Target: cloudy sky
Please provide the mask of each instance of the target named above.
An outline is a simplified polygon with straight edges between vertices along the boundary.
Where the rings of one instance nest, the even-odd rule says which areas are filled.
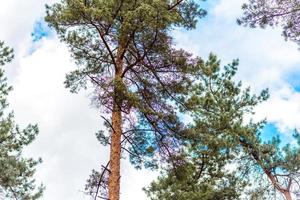
[[[40,133],[36,141],[26,149],[26,155],[43,158],[43,162],[38,168],[36,176],[38,180],[43,182],[47,187],[43,200],[77,200],[90,199],[82,193],[85,182],[92,168],[99,169],[100,165],[106,163],[108,151],[97,142],[94,133],[103,128],[100,116],[100,112],[91,107],[87,91],[79,94],[71,94],[63,85],[65,74],[75,68],[67,49],[47,27],[43,21],[45,3],[52,4],[56,0],[0,0],[0,39],[15,49],[15,58],[13,62],[5,67],[9,81],[14,87],[14,91],[9,95],[10,106],[15,112],[16,120],[19,124],[24,126],[29,123],[39,123]],[[255,119],[262,119],[266,117],[269,121],[264,133],[266,137],[275,134],[280,134],[283,142],[293,142],[291,137],[293,128],[300,128],[300,53],[296,44],[291,42],[286,42],[281,36],[280,29],[250,29],[238,26],[235,19],[240,16],[242,0],[216,0],[203,3],[208,10],[208,16],[200,21],[196,30],[187,32],[178,30],[173,33],[176,40],[176,45],[205,58],[212,52],[216,53],[222,61],[225,64],[236,58],[241,59],[237,79],[250,86],[256,93],[265,88],[270,88],[271,97],[267,102],[257,107]],[[136,171],[124,160],[122,167],[122,199],[142,200],[146,198],[141,189],[154,179],[156,173],[147,171]]]

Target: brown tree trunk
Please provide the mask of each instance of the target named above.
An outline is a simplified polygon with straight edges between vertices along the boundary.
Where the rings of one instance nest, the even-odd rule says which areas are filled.
[[[286,200],[292,200],[292,199],[291,195],[289,191],[286,191],[282,194],[284,195]]]
[[[290,183],[289,186],[286,188],[284,188],[278,184],[275,178],[268,170],[264,170],[266,174],[270,180],[271,182],[277,190],[283,194],[286,200],[292,200],[292,198],[290,192]]]
[[[110,150],[110,170],[108,187],[109,193],[109,200],[120,200],[120,172],[121,152],[121,148],[122,126],[122,113],[121,109],[122,105],[122,97],[120,97],[120,92],[115,85],[114,92],[113,102],[112,121],[111,143]],[[118,50],[116,61],[115,75],[115,79],[121,80],[121,77],[123,65],[123,56],[124,48],[120,47]]]
[[[122,120],[121,111],[117,110],[112,112],[112,124],[113,128],[111,136],[110,158],[110,165],[109,186],[109,200],[119,200],[120,198],[120,170],[121,150],[121,144],[122,126],[121,122]],[[119,107],[116,105],[114,105],[114,107]]]
[[[288,188],[283,188],[277,181],[275,177],[271,172],[270,170],[266,169],[259,158],[259,154],[254,151],[252,151],[252,155],[253,157],[261,167],[264,171],[264,172],[267,176],[271,182],[272,184],[276,189],[278,191],[281,193],[282,193],[286,200],[292,200],[291,194],[290,191],[291,186],[292,182],[291,178],[287,187]],[[246,143],[241,140],[240,141],[241,143],[244,148],[248,149],[250,148],[251,150],[251,146],[250,146]]]

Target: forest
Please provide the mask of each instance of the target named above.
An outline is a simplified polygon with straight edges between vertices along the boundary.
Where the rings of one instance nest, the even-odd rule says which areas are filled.
[[[300,200],[300,0],[84,0],[31,0],[25,1],[11,0],[0,2],[0,23],[2,27],[0,34],[0,200],[157,200]]]

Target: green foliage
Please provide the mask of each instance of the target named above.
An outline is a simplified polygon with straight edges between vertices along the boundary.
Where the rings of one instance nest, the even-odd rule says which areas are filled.
[[[275,137],[268,141],[264,142],[257,140],[253,142],[248,142],[246,146],[244,142],[240,143],[244,148],[245,152],[247,152],[249,157],[248,160],[253,162],[248,162],[249,170],[251,170],[251,173],[264,174],[268,179],[267,183],[265,180],[265,187],[276,189],[276,192],[282,193],[288,192],[291,194],[299,191],[300,187],[299,183],[300,179],[300,148],[299,135],[296,130],[294,136],[295,144],[287,144],[283,146],[280,141],[279,136]],[[261,178],[257,180],[261,182]]]
[[[115,146],[115,140],[111,141],[111,135],[113,131],[113,125],[111,120],[105,120],[110,130],[108,134],[100,131],[97,136],[103,144],[111,144],[111,148],[116,149],[121,142],[123,151],[129,153],[131,162],[138,168],[144,166],[156,169],[158,161],[164,161],[178,150],[180,145],[176,139],[177,133],[185,129],[184,124],[180,121],[177,113],[180,96],[186,94],[191,83],[191,77],[194,72],[194,60],[191,55],[181,50],[174,49],[170,31],[177,26],[189,29],[195,28],[198,19],[206,15],[205,11],[193,0],[103,0],[62,0],[61,2],[47,7],[46,21],[56,30],[62,41],[67,44],[74,59],[79,68],[67,75],[65,85],[73,92],[77,92],[82,88],[86,88],[91,82],[95,90],[93,99],[95,104],[100,107],[108,114],[115,112],[122,112],[122,131],[122,141],[117,141]],[[118,169],[119,165],[110,168]],[[153,159],[153,155],[157,155],[157,159]]]
[[[243,148],[240,144],[240,138],[257,138],[256,130],[261,127],[262,123],[250,123],[245,125],[244,120],[245,114],[251,114],[254,106],[268,98],[267,89],[258,96],[250,94],[250,88],[242,89],[241,81],[236,84],[233,79],[237,69],[238,61],[236,60],[222,69],[220,69],[220,62],[215,55],[211,54],[206,62],[201,59],[198,60],[197,67],[199,70],[195,75],[196,79],[189,92],[188,97],[184,96],[185,100],[185,104],[181,107],[182,112],[193,117],[193,122],[190,126],[189,130],[185,131],[181,136],[183,146],[179,155],[174,158],[169,160],[169,165],[164,169],[162,174],[157,181],[153,182],[146,192],[151,199],[181,199],[194,200],[199,199],[203,200],[224,199],[241,199],[241,196],[249,185],[246,174],[242,175],[246,170],[243,168],[239,169],[236,161],[241,155]],[[229,166],[234,166],[229,170]]]
[[[135,1],[125,0],[64,0],[59,3],[47,7],[46,21],[56,30],[62,40],[70,47],[71,53],[80,68],[67,75],[66,86],[76,93],[81,88],[86,88],[88,82],[93,83],[95,90],[94,102],[108,113],[112,113],[114,103],[117,103],[123,114],[123,132],[128,133],[123,135],[126,141],[121,144],[126,145],[134,151],[129,155],[136,155],[143,152],[148,155],[147,151],[134,147],[151,138],[157,143],[150,148],[152,153],[168,154],[166,149],[173,145],[168,138],[172,138],[176,133],[184,128],[177,116],[175,102],[179,103],[178,96],[187,92],[187,88],[191,85],[191,76],[193,72],[194,60],[191,55],[181,50],[177,50],[172,47],[172,39],[168,33],[175,27],[194,28],[198,18],[205,16],[206,12],[194,1],[140,0]],[[102,132],[97,137],[105,144],[109,144],[109,137]],[[141,127],[132,119],[138,117],[138,124],[145,124],[151,131],[141,131]]]
[[[151,200],[170,200],[175,199],[198,200],[234,200],[239,199],[240,191],[242,191],[243,187],[242,185],[239,185],[239,180],[232,175],[228,175],[223,177],[217,177],[213,178],[208,176],[205,180],[198,180],[194,177],[195,171],[199,171],[199,169],[194,169],[194,165],[189,166],[185,164],[183,168],[182,166],[183,171],[179,171],[181,174],[173,174],[171,170],[169,173],[163,174],[159,177],[157,181],[152,183],[149,188],[145,190]]]
[[[299,190],[300,150],[300,137],[297,130],[294,135],[297,144],[282,146],[279,137],[275,137],[268,141],[262,141],[260,135],[265,122],[246,121],[245,116],[251,117],[254,107],[259,103],[266,100],[269,96],[267,90],[262,91],[259,96],[252,95],[249,88],[243,89],[241,82],[235,83],[234,78],[237,68],[238,62],[234,61],[220,70],[220,63],[214,55],[210,55],[209,60],[205,62],[199,59],[197,66],[200,70],[197,75],[198,79],[194,83],[187,99],[185,95],[185,105],[181,107],[182,112],[193,116],[193,122],[188,130],[182,132],[181,139],[183,146],[180,153],[174,158],[169,160],[169,164],[164,168],[161,176],[146,189],[148,196],[153,199],[244,199],[243,195],[247,195],[247,199],[273,199],[274,189],[281,193],[288,191],[290,193]],[[226,187],[222,187],[223,180],[227,183]],[[225,170],[232,166],[230,171]],[[219,194],[224,196],[218,197]]]
[[[35,167],[40,161],[36,161],[30,158],[29,159],[22,157],[22,149],[33,141],[38,133],[38,127],[35,125],[30,125],[22,131],[15,123],[13,113],[6,114],[5,110],[8,106],[7,99],[7,95],[12,88],[7,85],[7,80],[4,76],[4,70],[0,68],[0,198],[9,199],[13,199],[32,200],[37,199],[42,196],[43,187],[36,188],[33,177],[35,171]],[[13,57],[13,51],[7,47],[5,47],[3,42],[0,42],[0,66],[10,61]]]
[[[4,42],[0,41],[0,65],[2,66],[6,63],[11,61],[13,58],[13,50],[8,47],[4,46]]]
[[[297,0],[249,0],[248,3],[243,4],[242,8],[244,12],[242,18],[238,19],[238,24],[248,25],[251,27],[259,26],[263,28],[267,26],[281,26],[283,30],[282,34],[285,38],[296,42],[300,45],[300,24],[299,20],[300,14],[300,2]]]
[[[204,199],[221,199],[220,194],[228,194],[225,198],[240,198],[239,188],[245,187],[245,179],[225,170],[229,163],[233,162],[239,166],[237,175],[243,172],[247,177],[248,170],[257,169],[264,172],[275,164],[294,159],[298,165],[298,150],[288,146],[283,149],[279,148],[279,141],[275,139],[269,143],[263,143],[260,139],[260,131],[265,122],[245,122],[244,115],[252,115],[254,106],[268,98],[268,91],[264,90],[259,96],[252,95],[249,88],[243,89],[241,82],[235,83],[233,79],[236,72],[237,59],[222,70],[217,57],[211,54],[207,62],[195,57],[182,50],[177,50],[172,47],[172,38],[169,33],[175,27],[194,28],[198,19],[206,14],[195,1],[167,0],[64,0],[47,8],[46,22],[56,30],[62,41],[67,44],[74,59],[78,65],[78,69],[68,74],[65,84],[72,92],[76,92],[92,83],[95,89],[94,102],[110,114],[117,108],[122,112],[123,137],[121,143],[123,150],[129,153],[131,162],[139,169],[143,165],[156,169],[158,161],[166,161],[165,169],[171,172],[162,172],[162,177],[147,190],[151,199],[194,199],[199,195]],[[178,111],[193,117],[194,123],[187,126],[179,118]],[[104,144],[110,144],[110,135],[100,131],[96,136]],[[299,170],[295,165],[288,164],[279,170]],[[106,120],[106,126],[112,129],[111,120]],[[237,162],[236,158],[245,158],[247,162]],[[259,9],[264,8],[255,6],[250,9]],[[288,35],[297,39],[299,35]],[[264,194],[260,194],[254,198],[259,198]],[[97,178],[99,174],[94,173]]]
[[[94,80],[102,89],[106,89],[110,86],[108,82],[112,82],[112,73],[114,70],[117,49],[120,44],[124,44],[127,48],[125,53],[128,68],[123,70],[126,71],[136,65],[140,65],[145,58],[146,50],[150,57],[158,54],[166,54],[170,52],[168,43],[171,39],[168,35],[168,30],[176,26],[182,26],[188,28],[194,28],[197,21],[197,17],[201,17],[206,14],[194,1],[185,1],[179,4],[176,9],[169,8],[176,1],[156,0],[139,0],[137,1],[125,0],[64,0],[60,3],[52,6],[47,6],[47,14],[46,21],[54,28],[55,28],[64,42],[69,45],[72,54],[79,66],[84,66],[84,68],[75,71],[67,76],[66,85],[74,92],[85,86],[87,80],[95,75]],[[99,77],[109,79],[109,81],[100,81]]]

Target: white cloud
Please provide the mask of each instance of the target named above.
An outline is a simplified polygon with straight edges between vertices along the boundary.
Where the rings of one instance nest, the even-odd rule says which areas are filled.
[[[92,169],[100,169],[100,165],[106,163],[108,159],[108,150],[100,145],[97,141],[94,133],[100,129],[104,129],[100,116],[100,112],[90,107],[90,102],[87,95],[74,95],[64,88],[63,82],[67,72],[73,69],[74,65],[71,61],[68,51],[56,38],[52,39],[43,39],[40,43],[39,48],[32,54],[24,57],[16,62],[19,67],[17,76],[14,83],[14,90],[10,96],[10,102],[16,113],[16,120],[23,126],[30,122],[34,122],[38,123],[40,129],[40,133],[36,141],[27,150],[25,154],[36,157],[42,157],[44,161],[38,168],[37,175],[38,179],[44,183],[47,187],[43,199],[47,200],[60,199],[89,199],[83,192],[85,182]],[[122,197],[125,199],[142,199],[146,198],[141,188],[147,185],[156,176],[148,171],[137,171],[128,165],[128,161],[123,161],[122,172]]]
[[[84,184],[92,169],[99,169],[101,164],[107,163],[108,157],[108,150],[100,145],[93,133],[103,128],[99,111],[90,107],[90,101],[86,94],[73,95],[64,86],[65,74],[74,68],[67,49],[55,38],[45,39],[34,45],[35,51],[30,55],[29,53],[33,47],[31,35],[35,22],[43,18],[45,9],[43,4],[55,2],[55,0],[44,0],[38,1],[34,0],[26,1],[11,0],[1,2],[0,13],[0,25],[6,29],[0,32],[0,39],[5,41],[10,46],[14,47],[15,53],[14,62],[6,67],[10,82],[14,85],[14,90],[9,97],[10,106],[15,112],[17,122],[23,127],[31,122],[39,125],[40,133],[35,142],[26,149],[26,155],[36,157],[42,157],[43,163],[38,166],[36,177],[46,185],[46,189],[43,199],[48,200],[59,199],[89,199],[89,197],[83,194]],[[146,199],[145,195],[141,188],[147,185],[156,176],[148,171],[137,171],[130,166],[127,161],[123,161],[122,172],[122,199]]]
[[[257,119],[263,119],[266,117],[269,122],[276,123],[279,129],[282,133],[291,134],[291,130],[296,128],[300,130],[300,93],[296,92],[289,86],[285,86],[280,88],[280,90],[274,91],[271,94],[271,98],[266,102],[260,105],[256,109],[256,115]]]
[[[7,0],[0,0],[1,5],[0,10],[0,23],[2,28],[0,32],[0,36],[1,40],[4,40],[14,47],[14,48],[19,49],[20,46],[24,45],[28,45],[27,41],[30,41],[30,34],[33,28],[34,22],[42,18],[45,14],[45,3],[52,3],[58,0],[29,0],[25,1],[13,0],[5,1]]]
[[[299,92],[292,89],[289,81],[286,77],[300,70],[300,52],[297,45],[292,42],[286,42],[282,36],[280,28],[256,29],[252,29],[239,26],[236,23],[236,19],[241,16],[241,6],[244,0],[220,0],[218,4],[208,13],[208,18],[200,22],[198,28],[190,33],[176,31],[175,34],[177,39],[176,41],[178,46],[201,56],[206,56],[211,52],[216,53],[221,59],[223,64],[229,63],[232,59],[239,58],[240,62],[238,69],[237,79],[242,80],[245,86],[251,86],[254,92],[258,93],[265,88],[269,88],[271,93],[271,98],[265,103],[259,106],[256,118],[266,118],[279,126],[281,130],[290,133],[287,129],[292,129],[299,126],[300,107]]]
[[[228,1],[223,0],[219,0],[215,7],[211,10],[212,14],[215,15],[218,21],[222,21],[226,20],[230,22],[231,21],[241,14],[242,12],[241,8],[242,4],[246,2],[245,0],[230,0],[230,2]]]
[[[95,137],[94,133],[103,127],[97,111],[89,107],[89,99],[82,95],[72,95],[64,87],[63,82],[66,73],[74,66],[70,60],[67,49],[55,39],[41,41],[41,46],[32,55],[26,56],[16,62],[19,67],[17,76],[14,83],[14,90],[10,96],[11,107],[15,110],[17,122],[23,125],[30,122],[38,123],[40,129],[40,133],[36,141],[27,149],[27,154],[36,157],[42,157],[44,161],[39,167],[37,173],[39,180],[43,181],[47,188],[43,199],[82,199],[83,194],[78,191],[84,189],[85,180],[87,179],[91,169],[99,167],[101,162],[106,162],[107,158],[107,150],[100,146]]]
[[[17,70],[17,66],[13,65],[15,61],[22,58],[26,53],[31,45],[31,35],[35,22],[42,19],[45,14],[45,3],[50,4],[59,0],[28,0],[24,1],[16,0],[0,0],[0,26],[1,24],[0,39],[1,41],[5,41],[7,45],[14,48],[15,52],[15,60],[7,68],[7,72],[10,79],[14,78],[14,74],[15,74]]]

